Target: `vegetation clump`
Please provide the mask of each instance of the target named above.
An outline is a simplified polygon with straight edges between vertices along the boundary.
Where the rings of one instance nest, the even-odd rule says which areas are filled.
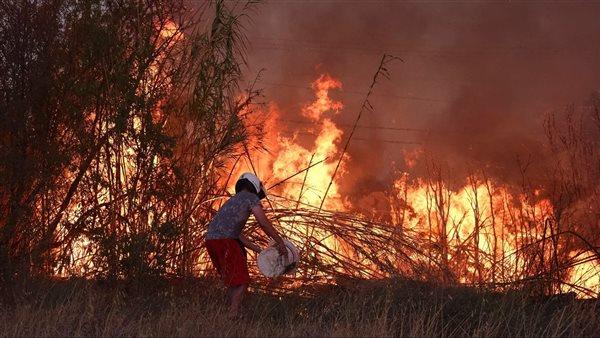
[[[532,298],[522,293],[501,294],[483,292],[467,288],[445,288],[421,282],[396,280],[374,282],[356,281],[350,286],[329,286],[308,297],[293,294],[276,296],[268,293],[256,292],[250,295],[241,319],[233,322],[227,318],[226,294],[213,279],[186,280],[176,284],[166,283],[152,290],[124,285],[103,286],[89,281],[42,282],[19,285],[9,301],[4,301],[0,313],[0,332],[9,336],[273,336],[513,336],[537,337],[594,336],[600,329],[600,310],[598,300],[578,300],[574,298]]]

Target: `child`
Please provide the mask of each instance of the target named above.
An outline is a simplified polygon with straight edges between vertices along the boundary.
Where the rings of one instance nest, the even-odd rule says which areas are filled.
[[[287,250],[280,235],[273,227],[267,218],[259,200],[266,197],[265,188],[257,177],[250,173],[243,173],[234,186],[236,194],[223,205],[209,224],[205,243],[212,262],[219,273],[225,285],[229,287],[230,306],[229,315],[235,317],[239,315],[240,305],[250,280],[248,271],[245,247],[260,253],[260,248],[249,240],[241,233],[251,213],[255,216],[261,227],[276,243],[276,247],[280,254],[287,258]]]

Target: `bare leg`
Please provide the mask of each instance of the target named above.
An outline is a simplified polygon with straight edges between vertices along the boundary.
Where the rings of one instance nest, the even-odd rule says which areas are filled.
[[[230,304],[229,316],[233,317],[238,316],[243,298],[247,288],[246,284],[229,288]]]

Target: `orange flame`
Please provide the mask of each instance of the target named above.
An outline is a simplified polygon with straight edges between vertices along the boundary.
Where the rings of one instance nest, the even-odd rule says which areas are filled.
[[[300,139],[307,134],[296,131],[291,135],[284,134],[279,123],[280,112],[275,105],[270,105],[269,116],[265,128],[266,140],[262,140],[269,148],[269,153],[252,154],[254,163],[236,169],[236,176],[245,171],[251,171],[253,165],[258,175],[266,182],[265,187],[282,181],[315,163],[322,161],[305,172],[284,183],[269,193],[304,204],[315,206],[320,205],[333,174],[337,163],[338,149],[343,133],[327,115],[331,113],[336,114],[343,108],[343,104],[330,98],[328,93],[332,89],[341,88],[341,82],[326,74],[321,76],[311,85],[315,90],[315,100],[303,107],[301,113],[315,123],[311,130],[316,135],[308,134],[315,138],[307,144]],[[344,203],[339,193],[339,183],[334,179],[330,188],[324,204],[325,208],[340,210],[345,209]],[[337,175],[342,176],[348,158],[344,157]]]
[[[314,121],[319,121],[323,113],[330,111],[337,113],[343,108],[343,104],[341,102],[332,100],[329,96],[330,89],[338,89],[342,88],[342,84],[340,81],[333,78],[327,74],[323,74],[312,84],[312,88],[315,90],[316,100],[302,109],[302,115]]]
[[[519,256],[519,251],[532,243],[548,238],[549,234],[545,226],[546,220],[552,218],[554,210],[550,200],[542,198],[541,190],[532,191],[532,196],[512,192],[510,188],[497,182],[483,181],[471,176],[463,187],[453,190],[447,187],[444,182],[433,182],[419,179],[409,182],[409,173],[400,173],[393,186],[395,198],[389,200],[402,201],[401,205],[390,205],[390,214],[397,222],[396,226],[418,233],[423,238],[429,238],[438,254],[461,283],[510,282],[528,273],[528,267]],[[283,180],[316,162],[325,159],[324,163],[318,165],[271,191],[272,194],[308,205],[319,206],[333,174],[343,132],[329,116],[339,113],[344,107],[343,103],[330,98],[330,90],[342,88],[340,81],[324,73],[311,85],[315,92],[315,100],[303,107],[300,114],[315,123],[310,129],[314,137],[311,142],[302,142],[305,135],[296,130],[291,136],[283,133],[282,124],[278,118],[281,114],[276,105],[271,104],[265,130],[268,138],[264,141],[271,153],[255,155],[257,173],[272,184]],[[345,157],[324,204],[325,208],[336,211],[354,210],[352,204],[340,195],[340,178],[346,170],[347,161]],[[406,165],[410,169],[416,166],[423,152],[422,148],[411,151],[404,151]],[[571,272],[571,280],[580,279],[598,266],[586,263],[590,266],[578,265]],[[322,238],[327,238],[328,245],[336,250],[345,250],[332,234],[321,233]],[[543,259],[550,260],[550,246],[542,249]],[[285,228],[294,222],[283,219],[280,224]],[[585,286],[594,278],[586,278]],[[249,169],[238,168],[238,173]],[[526,232],[520,227],[527,226]]]

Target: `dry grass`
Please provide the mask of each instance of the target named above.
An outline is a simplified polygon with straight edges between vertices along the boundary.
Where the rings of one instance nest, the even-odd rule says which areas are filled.
[[[245,318],[234,323],[226,319],[224,305],[225,297],[224,290],[208,280],[197,280],[185,283],[165,285],[149,288],[145,282],[142,289],[129,286],[103,286],[86,282],[25,283],[19,286],[17,291],[5,292],[1,308],[0,336],[76,336],[89,335],[112,336],[392,336],[590,336],[600,332],[599,308],[597,301],[566,299],[528,299],[519,294],[504,294],[478,293],[471,289],[443,288],[410,281],[360,282],[347,287],[339,286],[322,287],[314,297],[306,298],[293,294],[279,297],[255,292],[250,295],[246,304]]]

